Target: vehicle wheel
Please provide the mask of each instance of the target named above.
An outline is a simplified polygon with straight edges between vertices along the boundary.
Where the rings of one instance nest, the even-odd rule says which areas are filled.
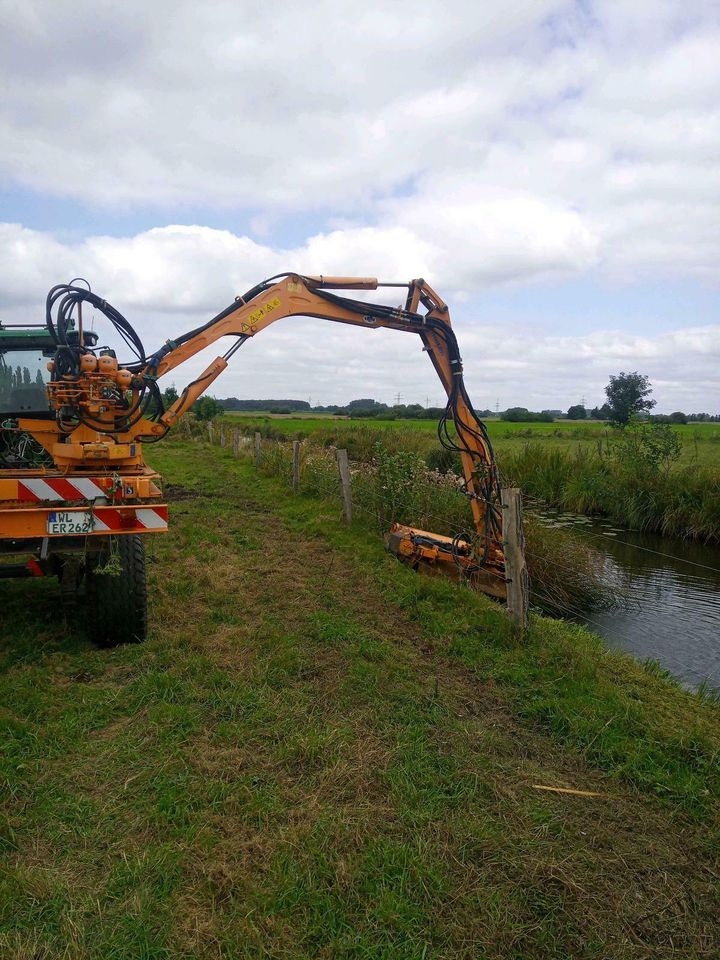
[[[93,641],[102,645],[113,646],[118,644],[143,642],[146,638],[147,624],[147,594],[144,541],[140,535],[121,535],[104,547],[96,561],[88,565],[86,573],[86,591],[89,635]]]

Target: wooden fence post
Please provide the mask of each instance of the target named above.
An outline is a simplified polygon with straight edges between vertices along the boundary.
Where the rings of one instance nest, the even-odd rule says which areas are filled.
[[[351,483],[348,456],[347,450],[343,449],[337,449],[336,454],[341,486],[343,514],[343,520],[348,526],[352,524],[352,508]]]
[[[214,443],[213,442],[213,424],[211,420],[209,420],[208,423],[208,439],[210,444]]]
[[[220,446],[225,448],[225,425],[221,422],[219,429],[219,438]]]
[[[239,458],[240,454],[240,439],[241,435],[240,431],[237,427],[233,435],[233,452],[235,459]]]
[[[299,493],[300,477],[300,454],[301,442],[296,440],[293,443],[293,490],[295,493]]]
[[[260,432],[256,432],[254,437],[255,443],[255,464],[257,470],[260,466],[262,458],[262,451],[261,436]]]
[[[529,599],[529,584],[524,552],[524,540],[522,510],[522,496],[519,488],[504,488],[502,492],[503,543],[505,558],[507,597],[507,611],[521,635],[526,631]]]

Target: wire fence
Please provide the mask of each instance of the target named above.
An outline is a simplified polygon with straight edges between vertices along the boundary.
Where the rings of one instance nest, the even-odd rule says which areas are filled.
[[[353,509],[381,525],[393,522],[416,522],[435,524],[438,532],[451,537],[467,534],[473,522],[468,499],[462,492],[461,483],[454,475],[424,470],[422,489],[426,496],[418,498],[416,489],[408,498],[409,484],[398,483],[396,487],[380,482],[380,490],[385,490],[393,507],[402,506],[394,500],[406,501],[400,515],[411,509],[413,515],[401,520],[393,510],[381,511],[382,498],[379,494],[377,471],[372,465],[355,463],[351,469],[353,481]],[[319,447],[308,454],[305,443],[301,457],[302,492],[309,494],[316,492],[327,499],[341,499],[334,456],[323,458]],[[283,478],[292,487],[292,441],[261,437],[262,459],[261,472]],[[253,440],[239,429],[212,422],[208,423],[183,421],[185,435],[189,437],[203,437],[219,444],[226,429],[236,450],[250,450]],[[719,574],[720,568],[614,537],[613,542],[647,553]],[[541,515],[548,509],[548,503],[524,493],[523,501]],[[606,542],[606,535],[584,528],[581,535]],[[323,460],[323,480],[319,479],[317,463]],[[442,514],[431,507],[434,501],[442,504]]]

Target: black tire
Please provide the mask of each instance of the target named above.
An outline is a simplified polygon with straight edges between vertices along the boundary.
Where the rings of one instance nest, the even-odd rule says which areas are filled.
[[[142,642],[146,639],[147,627],[147,593],[144,540],[140,535],[120,535],[102,551],[98,559],[88,566],[86,573],[86,590],[88,621],[88,633],[93,641],[104,646]],[[113,553],[118,558],[120,570],[117,574],[96,572],[113,559]]]

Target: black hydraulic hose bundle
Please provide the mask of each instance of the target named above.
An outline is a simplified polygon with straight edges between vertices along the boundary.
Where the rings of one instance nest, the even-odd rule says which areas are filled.
[[[476,413],[466,389],[462,373],[462,364],[456,337],[451,328],[437,320],[431,320],[427,323],[443,340],[448,350],[451,366],[455,367],[453,382],[445,410],[438,424],[438,439],[443,447],[459,454],[464,453],[471,457],[475,466],[475,480],[480,486],[480,498],[485,502],[483,553],[478,558],[479,566],[487,562],[492,542],[501,539],[501,484],[491,441],[485,425]],[[476,450],[468,446],[466,437],[471,437],[486,450],[486,461],[480,460]],[[459,399],[461,399],[472,420],[470,424],[459,412]],[[464,484],[466,495],[473,497],[479,496],[475,491],[468,489],[468,481],[466,477]],[[450,421],[454,426],[457,439],[452,434],[449,428]]]
[[[80,355],[90,352],[81,342],[71,342],[69,335],[76,313],[83,303],[89,303],[107,319],[134,355],[135,359],[118,365],[137,375],[148,369],[156,368],[167,353],[213,326],[238,309],[239,303],[247,302],[260,294],[277,278],[272,277],[257,285],[204,324],[183,334],[173,341],[169,341],[148,358],[140,338],[132,326],[116,308],[90,290],[70,284],[58,284],[49,291],[46,301],[46,325],[56,345],[54,379],[74,378],[80,375]],[[124,432],[145,416],[156,421],[164,412],[162,395],[156,380],[151,376],[145,376],[137,379],[132,386],[140,391],[138,398],[124,414],[121,421],[111,430],[107,424],[94,423],[77,411],[73,414],[81,423],[107,433]],[[144,438],[146,443],[158,438]]]
[[[54,380],[70,380],[80,376],[80,359],[82,355],[92,352],[80,339],[79,330],[74,338],[70,336],[83,303],[88,303],[105,317],[134,355],[135,359],[119,365],[137,375],[145,368],[147,361],[143,342],[130,323],[116,308],[90,290],[71,284],[58,284],[49,291],[46,301],[46,325],[56,345]],[[146,415],[156,420],[164,411],[161,393],[157,383],[150,377],[133,384],[138,393],[137,397],[113,426],[95,421],[74,409],[72,417],[90,428],[111,434],[125,432]]]
[[[106,317],[123,340],[135,355],[136,360],[124,365],[129,369],[139,365],[141,369],[146,363],[145,353],[142,341],[131,325],[117,309],[90,290],[68,284],[61,284],[51,288],[46,300],[46,325],[57,346],[61,356],[60,363],[70,367],[62,373],[79,374],[79,355],[88,351],[82,343],[70,347],[68,333],[74,321],[73,315],[83,302],[87,302]],[[53,309],[57,312],[56,321],[53,320]]]

